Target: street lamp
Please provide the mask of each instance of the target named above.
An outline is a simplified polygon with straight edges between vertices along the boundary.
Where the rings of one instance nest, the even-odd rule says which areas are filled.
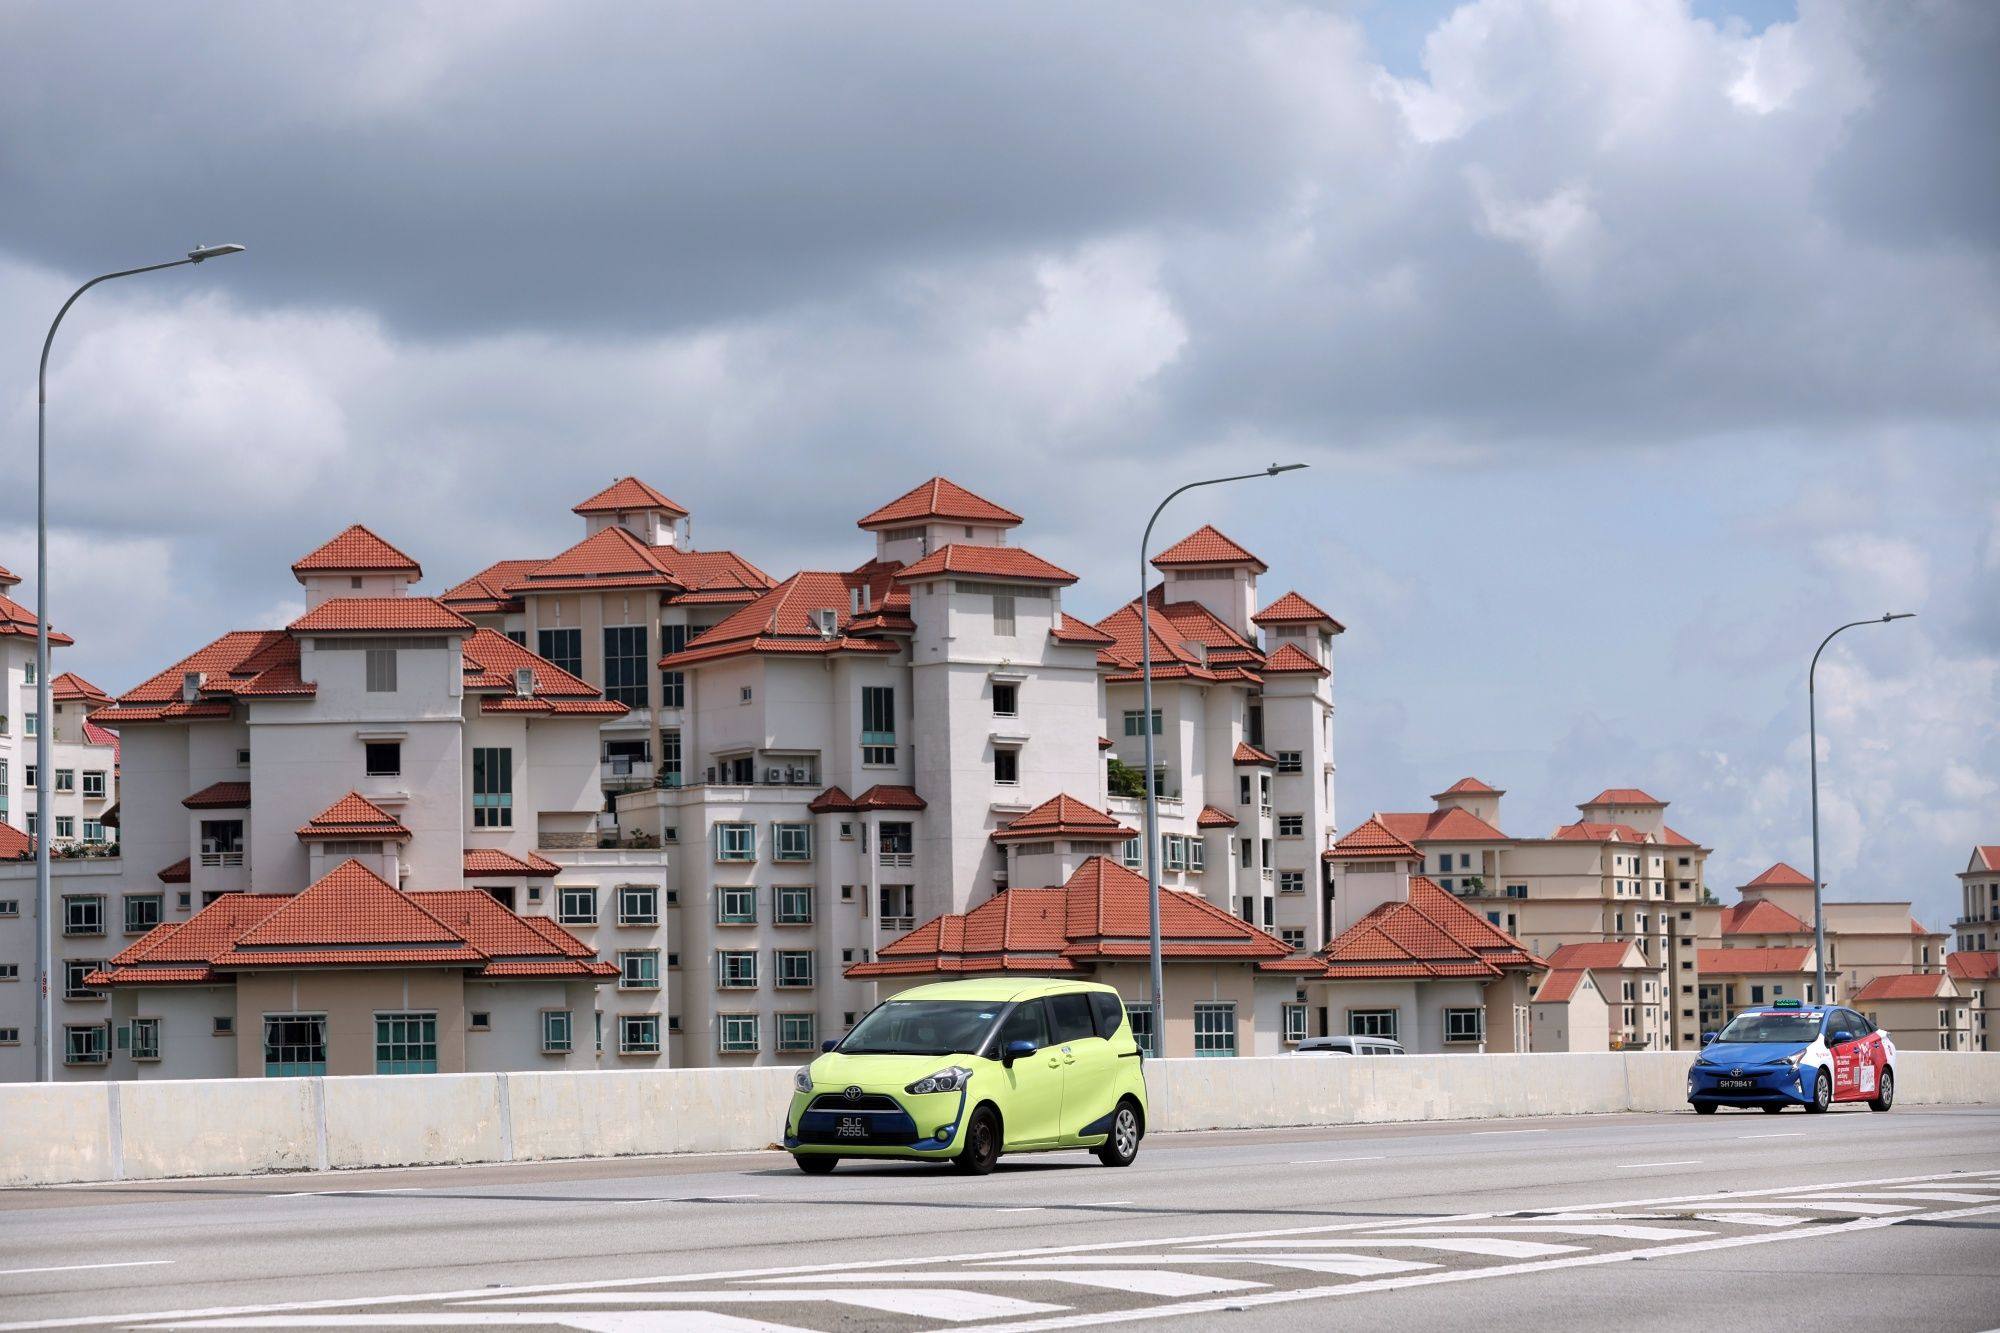
[[[37,873],[37,1007],[38,1078],[52,1082],[54,1075],[52,967],[53,943],[50,836],[52,803],[51,740],[53,721],[50,683],[46,498],[46,378],[50,353],[56,332],[72,305],[89,289],[108,280],[186,265],[244,251],[239,243],[195,247],[180,259],[100,275],[81,285],[62,305],[50,327],[41,353],[38,380],[36,522],[37,534],[36,591],[37,643],[36,830],[34,839]]]
[[[1154,741],[1150,639],[1149,590],[1150,579],[1148,555],[1151,532],[1161,513],[1174,498],[1190,489],[1267,476],[1303,469],[1307,463],[1274,464],[1258,472],[1207,479],[1184,484],[1168,494],[1155,509],[1144,530],[1140,555],[1140,620],[1142,659],[1142,695],[1141,730],[1144,740],[1145,829],[1149,906],[1152,1036],[1155,1053],[1164,1052],[1165,1015],[1160,914],[1161,890]]]
[[[1916,613],[1886,613],[1878,618],[1844,624],[1827,635],[1813,655],[1808,678],[1809,713],[1809,757],[1811,777],[1811,811],[1812,865],[1817,997],[1818,1003],[1828,1003],[1827,977],[1818,812],[1815,673],[1820,655],[1835,636],[1848,629],[1913,617]]]

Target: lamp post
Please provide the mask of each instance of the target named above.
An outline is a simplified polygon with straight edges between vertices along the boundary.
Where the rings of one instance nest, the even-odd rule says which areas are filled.
[[[1184,484],[1168,494],[1155,509],[1142,536],[1139,570],[1142,688],[1141,731],[1143,736],[1145,803],[1145,829],[1148,888],[1152,1026],[1152,1038],[1156,1054],[1164,1051],[1164,992],[1160,914],[1161,891],[1153,718],[1150,636],[1149,591],[1150,578],[1148,556],[1151,533],[1161,513],[1174,498],[1191,489],[1274,475],[1305,468],[1304,463],[1274,464],[1258,472],[1207,479]]]
[[[198,246],[181,259],[103,274],[84,283],[63,303],[49,329],[41,354],[38,376],[36,519],[37,712],[36,717],[36,826],[35,835],[37,902],[37,1019],[38,1079],[51,1082],[54,1078],[53,997],[51,972],[53,953],[51,866],[52,796],[51,743],[53,720],[50,683],[46,490],[46,381],[49,358],[55,334],[72,305],[89,289],[108,280],[197,263],[244,250],[241,244]]]
[[[1827,644],[1842,631],[1863,625],[1878,624],[1913,617],[1915,613],[1886,613],[1878,618],[1844,624],[1827,635],[1813,655],[1808,678],[1809,718],[1809,758],[1811,777],[1811,815],[1812,865],[1817,1001],[1822,1004],[1828,1003],[1827,976],[1818,812],[1815,679],[1817,663]]]

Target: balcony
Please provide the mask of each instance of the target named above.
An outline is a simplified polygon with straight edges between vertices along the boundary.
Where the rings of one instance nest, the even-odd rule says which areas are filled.
[[[652,762],[624,757],[613,757],[602,761],[600,767],[601,785],[607,789],[638,789],[655,785],[655,766]]]
[[[197,863],[204,868],[241,868],[244,864],[244,853],[240,851],[200,852]]]
[[[913,867],[914,857],[912,852],[883,849],[878,852],[878,864],[885,868],[907,869]]]
[[[914,916],[885,916],[879,918],[879,930],[885,933],[905,934],[914,929],[915,921]]]

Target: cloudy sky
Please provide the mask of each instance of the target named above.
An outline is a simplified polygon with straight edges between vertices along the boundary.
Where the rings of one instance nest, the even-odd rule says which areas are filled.
[[[1508,831],[1541,835],[1604,785],[1640,785],[1672,801],[1671,822],[1717,849],[1710,881],[1725,890],[1779,857],[1808,865],[1804,667],[1826,628],[1893,608],[1920,618],[1845,635],[1820,670],[1825,861],[1837,897],[1913,896],[1928,923],[1948,924],[1969,845],[2000,837],[2000,6],[1976,0],[1511,0],[1265,4],[575,5],[13,4],[0,17],[0,563],[32,576],[33,367],[48,317],[82,277],[227,239],[248,255],[100,288],[71,315],[51,370],[56,622],[80,637],[62,663],[121,690],[222,630],[280,622],[298,607],[287,563],[349,521],[365,521],[422,560],[434,590],[497,557],[553,554],[580,531],[568,505],[631,471],[694,508],[697,545],[736,547],[773,572],[853,565],[867,548],[853,517],[938,471],[1029,515],[1021,542],[1086,575],[1069,605],[1096,615],[1128,595],[1144,514],[1172,482],[1271,460],[1309,461],[1310,471],[1177,501],[1169,536],[1213,520],[1347,623],[1338,678],[1341,824],[1407,807],[1468,772],[1508,789]]]

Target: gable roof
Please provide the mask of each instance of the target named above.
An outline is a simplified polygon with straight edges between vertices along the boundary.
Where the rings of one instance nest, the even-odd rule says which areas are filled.
[[[1368,859],[1398,859],[1421,860],[1420,854],[1402,838],[1390,830],[1379,813],[1336,841],[1334,847],[1323,854],[1323,858],[1329,860]]]
[[[328,633],[348,633],[465,632],[473,628],[473,623],[432,597],[387,597],[332,598],[291,622],[286,629],[293,634]]]
[[[1539,971],[1549,966],[1508,933],[1484,919],[1426,877],[1412,875],[1407,899],[1382,903],[1344,931],[1317,955],[1329,980],[1349,980],[1442,977],[1498,977],[1510,971]]]
[[[1968,873],[1977,873],[1981,870],[1986,871],[2000,871],[2000,845],[1976,845],[1974,850]]]
[[[1948,955],[1945,960],[1947,974],[1955,978],[1967,980],[1989,980],[2000,979],[2000,951],[1957,951]]]
[[[626,475],[589,498],[573,506],[573,512],[582,515],[653,510],[663,510],[677,517],[686,517],[690,511],[635,477]]]
[[[231,717],[233,699],[253,697],[313,697],[316,687],[303,681],[299,673],[299,644],[282,630],[231,631],[118,697],[113,704],[90,715],[93,722],[105,725],[139,722],[193,720]],[[192,674],[203,678],[195,701],[182,701],[183,677]]]
[[[516,594],[540,591],[590,590],[624,588],[648,588],[665,591],[679,590],[682,586],[657,557],[662,548],[653,547],[622,527],[611,526],[590,535],[514,581],[509,589]]]
[[[1152,558],[1151,563],[1158,568],[1200,565],[1248,565],[1258,573],[1267,572],[1268,567],[1261,560],[1211,525],[1205,524]]]
[[[1078,576],[1019,547],[992,546],[953,543],[943,545],[894,575],[898,582],[908,583],[954,575],[961,575],[1005,581],[1068,586],[1078,581]]]
[[[374,838],[397,841],[409,841],[413,834],[395,818],[358,793],[351,791],[296,830],[296,836],[303,841],[342,839],[361,839]]]
[[[1572,841],[1626,843],[1642,844],[1648,842],[1648,835],[1627,824],[1579,821],[1568,825],[1561,826],[1554,831],[1553,838],[1557,840]]]
[[[1225,828],[1238,826],[1239,821],[1230,813],[1215,806],[1204,804],[1197,817],[1197,826],[1201,828]]]
[[[1060,793],[1007,823],[991,835],[992,840],[1002,842],[1033,841],[1060,838],[1076,841],[1127,841],[1139,836],[1135,831],[1120,824],[1115,818],[1066,793]]]
[[[291,568],[295,575],[302,576],[311,573],[406,573],[413,579],[421,577],[421,567],[416,561],[361,524],[355,523],[292,564]]]
[[[1555,967],[1552,961],[1552,970],[1546,974],[1541,984],[1531,997],[1534,1003],[1567,1003],[1577,994],[1588,974],[1587,970]]]
[[[1504,842],[1511,841],[1501,830],[1469,811],[1457,806],[1426,812],[1378,812],[1374,817],[1393,834],[1413,847],[1420,842]]]
[[[1604,941],[1565,944],[1548,957],[1549,967],[1560,970],[1623,970],[1627,969],[1656,970],[1632,941]]]
[[[1849,999],[1849,1004],[1863,1004],[1896,1000],[1957,998],[1957,991],[1949,976],[1942,974],[1887,974],[1874,977]]]
[[[538,559],[508,559],[497,561],[439,595],[439,601],[462,614],[498,613],[523,610],[524,605],[512,586],[548,561]]]
[[[1748,888],[1763,887],[1812,887],[1811,879],[1787,863],[1781,861],[1774,864],[1748,882],[1744,887]]]
[[[33,613],[23,605],[0,593],[0,636],[37,637],[39,623]],[[51,645],[70,645],[75,641],[69,636],[51,628],[48,635]]]
[[[1803,973],[1811,970],[1812,947],[1808,945],[1742,948],[1697,949],[1697,969],[1701,975],[1751,975],[1785,973]]]
[[[1254,624],[1271,625],[1297,623],[1322,624],[1331,628],[1336,633],[1344,632],[1344,626],[1319,607],[1295,591],[1289,591],[1251,617]]]
[[[981,525],[1011,527],[1024,521],[1021,516],[987,500],[941,476],[937,475],[857,520],[857,527],[867,530],[917,523],[927,519],[941,519]]]
[[[500,849],[464,849],[462,856],[462,872],[468,876],[491,877],[550,877],[560,872],[561,866],[531,851],[524,859]]]
[[[52,698],[59,702],[85,702],[95,705],[103,705],[111,702],[110,696],[91,682],[72,672],[64,672],[52,679],[50,685]]]
[[[1478,794],[1483,795],[1505,795],[1504,790],[1495,788],[1472,776],[1468,776],[1453,783],[1442,792],[1432,794],[1434,799],[1450,795]]]
[[[1294,673],[1307,673],[1325,677],[1331,675],[1331,671],[1313,659],[1294,644],[1284,643],[1267,658],[1260,669],[1267,674]]]
[[[1216,680],[1219,676],[1208,667],[1206,650],[1184,634],[1171,618],[1163,614],[1150,614],[1146,617],[1153,680],[1177,679]],[[1114,668],[1110,681],[1138,680],[1142,660],[1141,613],[1136,599],[1096,623],[1096,628],[1112,641],[1099,652],[1099,663]]]
[[[1724,910],[1721,919],[1721,934],[1725,936],[1743,934],[1809,934],[1813,929],[1808,923],[1792,913],[1767,900],[1759,899],[1733,905]]]
[[[629,711],[624,704],[605,699],[595,687],[491,628],[479,627],[460,644],[464,690],[480,696],[481,713],[515,713],[617,716]],[[522,668],[532,672],[530,695],[516,695],[515,673]]]
[[[22,859],[33,855],[35,850],[34,841],[28,834],[0,820],[0,861]]]
[[[1579,804],[1578,809],[1585,810],[1601,806],[1667,806],[1668,802],[1660,801],[1637,788],[1617,788],[1604,790],[1590,800]]]
[[[248,808],[251,803],[251,784],[246,781],[217,781],[183,798],[181,803],[187,809],[229,809]]]
[[[774,653],[817,655],[844,652],[895,654],[901,647],[894,641],[853,634],[852,592],[866,587],[878,602],[888,589],[888,575],[871,566],[851,574],[823,571],[801,571],[784,580],[691,640],[683,651],[662,658],[659,665],[671,670],[749,653]],[[813,621],[816,613],[831,612],[833,632],[824,636]]]

